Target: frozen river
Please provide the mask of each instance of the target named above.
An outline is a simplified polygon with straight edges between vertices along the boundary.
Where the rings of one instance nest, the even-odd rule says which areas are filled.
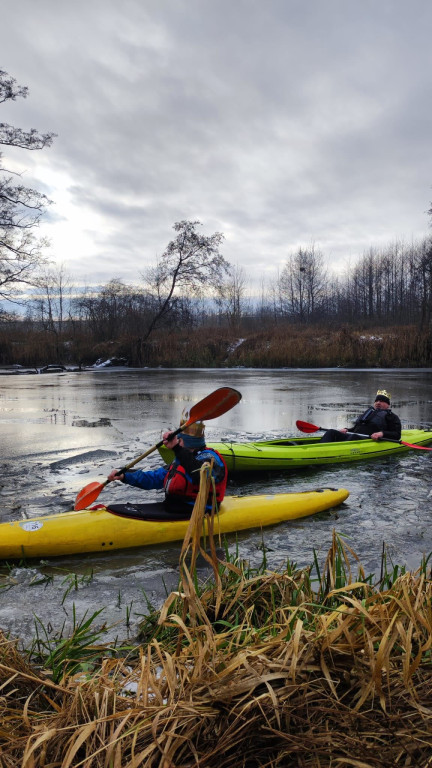
[[[111,468],[122,466],[156,443],[165,429],[178,426],[181,411],[222,385],[234,387],[242,393],[242,401],[231,411],[207,425],[207,440],[231,439],[240,441],[295,435],[297,418],[330,427],[344,426],[371,404],[378,387],[392,392],[392,403],[404,426],[432,426],[431,370],[314,370],[202,369],[196,370],[108,369],[76,373],[0,376],[0,418],[2,441],[0,492],[0,521],[71,509],[78,491],[92,480],[104,480]],[[272,473],[229,479],[228,494],[262,493],[296,491],[328,486],[348,488],[351,497],[337,510],[263,530],[269,568],[279,568],[290,558],[300,566],[311,564],[315,549],[324,561],[334,528],[346,537],[367,572],[378,572],[384,542],[389,559],[412,570],[419,566],[422,556],[432,551],[431,500],[431,452],[412,450],[405,455],[290,473]],[[146,611],[144,592],[156,607],[160,605],[167,591],[177,587],[179,543],[118,552],[53,559],[48,562],[0,567],[0,628],[26,645],[34,634],[35,616],[54,631],[71,622],[73,606],[78,618],[104,607],[101,618],[111,628],[107,636],[125,638]],[[247,531],[227,537],[231,548],[238,546],[241,556],[257,566],[262,560],[262,532]],[[142,500],[145,492],[111,483],[98,501]],[[157,453],[147,457],[141,468],[155,467],[161,462]],[[157,491],[145,497],[159,499]]]

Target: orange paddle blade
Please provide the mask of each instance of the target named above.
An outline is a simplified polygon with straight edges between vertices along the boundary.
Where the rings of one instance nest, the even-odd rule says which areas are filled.
[[[431,447],[422,446],[415,444],[411,444],[407,442],[400,440],[399,442],[407,447],[415,449],[419,449],[428,451],[432,451]]]
[[[198,421],[210,420],[222,415],[235,406],[241,399],[241,393],[234,389],[229,387],[221,387],[210,394],[199,402],[195,404],[190,408],[188,421],[183,426],[189,425]]]
[[[96,481],[90,483],[86,486],[78,493],[74,506],[74,510],[78,511],[87,508],[96,500],[106,484],[106,482],[101,483]]]
[[[324,429],[320,427],[310,423],[299,420],[297,420],[296,423],[296,427],[301,431],[305,433],[313,433],[315,432]]]

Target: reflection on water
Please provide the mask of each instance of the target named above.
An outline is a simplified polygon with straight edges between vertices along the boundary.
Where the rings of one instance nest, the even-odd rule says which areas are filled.
[[[242,401],[233,410],[207,425],[207,440],[248,440],[296,435],[295,422],[298,418],[328,427],[344,426],[369,405],[379,387],[392,392],[393,406],[406,427],[432,424],[431,371],[408,370],[264,370],[235,369],[219,370],[109,370],[52,376],[48,382],[41,377],[0,377],[0,418],[2,437],[0,504],[2,521],[72,508],[76,493],[91,480],[103,480],[112,468],[124,465],[156,443],[165,429],[177,426],[184,405],[196,402],[220,386],[231,386],[242,392]],[[432,551],[430,476],[432,453],[413,450],[403,456],[291,473],[265,473],[229,478],[228,494],[288,492],[327,486],[349,488],[350,496],[345,504],[335,510],[261,531],[246,531],[228,538],[232,549],[238,544],[240,555],[257,565],[261,562],[264,539],[270,569],[278,567],[289,559],[303,566],[312,563],[314,549],[324,558],[330,544],[333,528],[346,537],[367,571],[378,571],[384,541],[388,555],[396,562],[416,569],[423,554]],[[178,543],[115,553],[58,559],[46,564],[31,563],[31,568],[0,569],[0,593],[0,628],[24,639],[34,634],[34,614],[57,628],[70,619],[73,603],[78,617],[105,605],[102,617],[108,624],[116,623],[111,635],[126,636],[125,614],[146,613],[144,593],[157,606],[177,583]],[[143,491],[112,484],[103,491],[103,501],[141,500]],[[72,570],[77,576],[77,585],[62,603],[67,575]],[[158,453],[150,455],[143,466],[150,468],[160,464]],[[40,584],[42,575],[55,577]],[[147,497],[159,498],[157,491]]]

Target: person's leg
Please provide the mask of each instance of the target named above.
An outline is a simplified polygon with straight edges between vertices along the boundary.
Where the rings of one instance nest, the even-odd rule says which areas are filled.
[[[331,429],[326,431],[322,437],[321,436],[320,442],[324,443],[331,442],[337,442],[346,441],[349,437],[348,435],[335,429]]]
[[[164,499],[163,505],[166,511],[173,515],[178,515],[188,517],[190,517],[192,513],[194,505],[185,501],[182,497],[170,495]]]

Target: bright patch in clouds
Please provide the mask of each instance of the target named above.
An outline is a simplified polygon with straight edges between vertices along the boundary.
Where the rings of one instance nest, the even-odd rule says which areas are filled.
[[[71,5],[51,0],[23,0],[18,4],[7,3],[2,11],[2,68],[30,89],[28,99],[0,105],[0,120],[24,128],[58,133],[52,148],[27,154],[4,147],[5,161],[24,172],[23,180],[55,201],[39,230],[50,239],[53,258],[64,265],[75,282],[99,284],[116,277],[134,283],[174,237],[173,223],[185,219],[201,220],[203,234],[224,233],[222,253],[232,264],[245,268],[249,281],[258,287],[262,279],[274,278],[291,252],[314,243],[332,269],[340,273],[372,247],[383,248],[397,240],[421,239],[430,233],[427,213],[431,199],[430,144],[432,113],[430,94],[432,4],[426,0],[363,1],[323,0],[249,0],[125,0],[76,0]]]

